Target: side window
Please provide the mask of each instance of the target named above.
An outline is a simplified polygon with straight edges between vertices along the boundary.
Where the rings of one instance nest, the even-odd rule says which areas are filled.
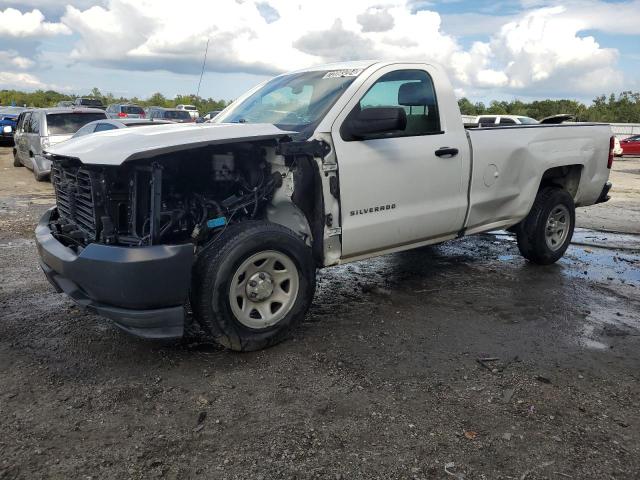
[[[33,113],[29,112],[24,115],[23,122],[23,133],[31,133],[31,116],[32,114]]]
[[[23,131],[24,121],[26,114],[20,114],[18,118],[18,120],[16,124],[16,132],[21,132]]]
[[[111,130],[115,129],[117,128],[113,125],[109,123],[100,123],[96,126],[95,131],[96,132]]]
[[[513,119],[502,117],[500,119],[500,125],[515,125],[516,123]]]
[[[391,137],[406,136],[415,136],[438,133],[442,133],[436,97],[432,79],[426,71],[420,70],[400,70],[385,74],[377,80],[362,98],[356,108],[360,110],[377,107],[400,107],[404,109],[407,116],[407,122],[405,130],[392,135],[386,135]]]
[[[492,116],[494,117],[480,117],[479,122],[480,126],[491,126],[495,125],[496,119],[498,117]]]
[[[40,116],[38,113],[34,112],[31,116],[31,133],[38,134],[40,134],[41,130],[40,121]]]

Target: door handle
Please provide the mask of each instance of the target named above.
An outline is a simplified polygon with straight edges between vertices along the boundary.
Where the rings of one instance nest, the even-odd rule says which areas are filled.
[[[435,151],[435,155],[439,157],[446,157],[448,158],[456,156],[459,152],[458,148],[443,147]]]

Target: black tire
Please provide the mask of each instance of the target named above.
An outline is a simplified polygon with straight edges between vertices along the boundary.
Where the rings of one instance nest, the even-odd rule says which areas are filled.
[[[523,257],[534,263],[542,265],[552,264],[562,257],[570,244],[573,234],[575,223],[575,207],[573,199],[567,191],[558,187],[544,187],[539,191],[528,215],[515,229],[518,247]],[[547,222],[551,214],[564,206],[569,215],[569,222],[566,237],[553,248],[548,245],[546,233]]]
[[[17,153],[14,148],[13,155],[13,166],[16,167],[23,167],[22,163],[20,162],[18,158]]]
[[[272,346],[286,339],[290,333],[303,319],[312,301],[315,289],[315,265],[311,249],[292,231],[280,225],[262,221],[249,221],[229,226],[214,243],[197,258],[194,268],[190,299],[195,319],[206,333],[210,335],[220,344],[234,351],[254,351]],[[298,276],[298,288],[297,295],[289,312],[275,324],[269,327],[257,329],[250,328],[238,320],[232,311],[229,292],[232,279],[241,264],[253,255],[265,251],[276,251],[285,255],[296,265]]]

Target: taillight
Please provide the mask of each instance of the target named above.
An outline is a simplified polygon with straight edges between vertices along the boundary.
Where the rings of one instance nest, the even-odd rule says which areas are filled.
[[[123,112],[119,112],[121,113],[118,113],[118,117],[120,118],[124,118],[129,116],[125,113]]]
[[[143,112],[142,111],[139,115],[140,118],[145,118],[145,113]]]
[[[612,166],[614,158],[615,138],[616,137],[612,136],[610,138],[609,150],[607,166],[608,170],[612,168]]]

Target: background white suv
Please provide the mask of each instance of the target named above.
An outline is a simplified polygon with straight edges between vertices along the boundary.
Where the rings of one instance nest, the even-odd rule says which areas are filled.
[[[188,111],[190,115],[193,119],[197,119],[200,115],[197,109],[194,105],[185,105],[181,104],[176,106],[177,111],[178,110],[184,110]]]

